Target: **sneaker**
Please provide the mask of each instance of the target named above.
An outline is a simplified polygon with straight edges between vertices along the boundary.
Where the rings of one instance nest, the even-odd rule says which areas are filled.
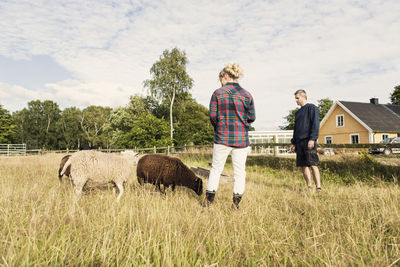
[[[318,193],[322,191],[322,189],[323,188],[319,187],[317,188],[316,189],[317,194]]]

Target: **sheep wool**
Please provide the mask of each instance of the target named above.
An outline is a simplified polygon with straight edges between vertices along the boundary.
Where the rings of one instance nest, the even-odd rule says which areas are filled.
[[[96,151],[86,150],[82,151],[79,151],[71,155],[71,156],[65,164],[63,169],[61,175],[65,173],[68,167],[71,166],[70,175],[75,188],[76,197],[80,197],[82,190],[84,186],[91,187],[100,187],[112,182],[118,188],[119,192],[117,199],[119,201],[124,191],[123,184],[126,182],[133,171],[138,159],[138,153],[134,153],[133,151],[128,151],[120,155],[118,155]]]
[[[165,189],[172,185],[172,190],[174,190],[176,185],[184,186],[193,190],[199,195],[201,195],[203,191],[203,183],[201,179],[195,175],[193,171],[188,168],[180,159],[158,154],[150,154],[142,157],[139,161],[137,167],[137,175],[138,181],[141,185],[145,182],[153,184],[161,191],[161,184],[163,184],[165,194]]]

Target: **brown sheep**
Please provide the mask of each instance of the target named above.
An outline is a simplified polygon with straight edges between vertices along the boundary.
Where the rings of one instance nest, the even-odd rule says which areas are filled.
[[[58,176],[61,184],[62,182],[62,176],[65,175],[70,178],[71,165],[67,167],[66,171],[63,174],[62,171],[63,169],[65,164],[71,156],[72,155],[68,155],[64,156],[61,160],[59,170],[58,172]]]
[[[195,194],[201,195],[203,191],[203,183],[201,179],[195,175],[193,171],[188,168],[180,159],[163,155],[153,154],[143,156],[138,162],[137,169],[137,175],[138,181],[142,186],[144,182],[154,184],[161,192],[161,184],[163,184],[165,194],[165,189],[171,185],[173,192],[176,185],[183,186],[191,189],[197,193]]]

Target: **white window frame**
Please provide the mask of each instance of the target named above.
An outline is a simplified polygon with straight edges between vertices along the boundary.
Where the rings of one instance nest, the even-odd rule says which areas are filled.
[[[344,114],[340,114],[336,115],[336,127],[344,127],[344,119]],[[341,125],[338,124],[338,118],[341,117],[342,117],[342,122],[343,124]]]
[[[330,138],[331,140],[331,144],[333,144],[333,137],[331,136],[325,136],[325,144],[329,144],[327,142],[327,138]]]
[[[357,132],[356,134],[350,134],[350,144],[360,144],[360,136]],[[358,138],[358,143],[354,143],[352,142],[352,138],[353,136],[357,136]]]
[[[387,136],[388,139],[390,136],[389,134],[385,133],[383,133],[381,137],[383,142],[384,139],[387,139],[383,137],[386,136]]]

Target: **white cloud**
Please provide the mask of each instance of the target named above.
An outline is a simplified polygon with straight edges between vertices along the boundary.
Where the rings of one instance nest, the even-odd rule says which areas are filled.
[[[0,83],[0,104],[8,108],[13,111],[26,107],[28,102],[32,100],[52,100],[56,102],[63,108],[74,106],[82,109],[90,105],[96,105],[113,107],[123,106],[129,102],[129,97],[135,93],[135,91],[132,86],[122,84],[101,82],[93,83],[85,83],[75,80],[65,80],[58,83],[47,83],[43,89],[36,91],[29,90],[19,86]]]
[[[93,105],[116,107],[127,104],[129,101],[129,97],[135,93],[132,87],[128,85],[113,83],[102,82],[92,83],[84,83],[74,80],[66,80],[56,84],[47,84],[46,89],[52,92],[53,95],[57,95],[60,99],[65,107],[74,106],[82,108]]]
[[[0,104],[5,108],[11,111],[19,110],[25,108],[28,101],[35,100],[43,100],[47,99],[51,100],[53,96],[44,92],[40,92],[32,91],[17,85],[11,85],[0,82]]]
[[[386,103],[394,86],[399,84],[400,70],[400,18],[400,2],[396,0],[349,1],[345,0],[323,1],[206,1],[117,1],[34,1],[15,1],[0,2],[0,55],[17,59],[38,55],[49,55],[63,67],[72,73],[76,80],[48,84],[39,92],[33,92],[16,86],[1,84],[0,95],[8,97],[16,109],[21,108],[31,99],[45,96],[65,105],[76,103],[83,106],[92,104],[112,106],[125,105],[130,94],[143,93],[142,84],[148,77],[149,68],[161,55],[162,51],[176,46],[186,51],[189,59],[188,72],[196,80],[192,93],[199,102],[207,106],[212,91],[218,87],[217,74],[226,63],[236,61],[244,68],[245,75],[241,83],[244,88],[249,89],[255,98],[257,114],[256,129],[274,129],[283,124],[283,118],[295,105],[292,92],[298,88],[306,88],[313,102],[325,97],[357,101],[366,101],[374,95]],[[15,94],[23,92],[25,97]]]

